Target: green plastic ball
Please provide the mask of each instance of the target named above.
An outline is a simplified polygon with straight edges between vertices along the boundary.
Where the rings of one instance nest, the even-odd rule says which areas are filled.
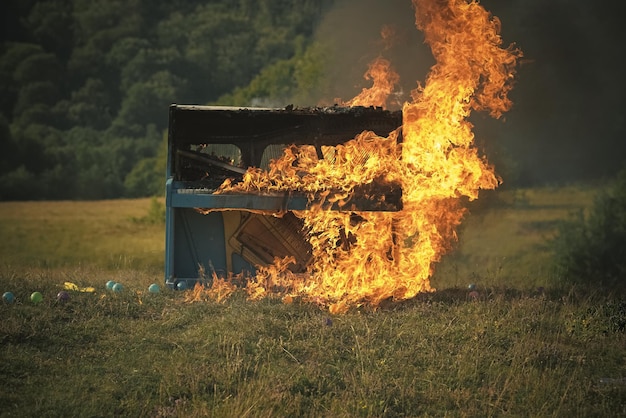
[[[30,297],[31,301],[36,304],[41,302],[43,300],[43,296],[40,292],[36,291],[37,292],[33,292]]]

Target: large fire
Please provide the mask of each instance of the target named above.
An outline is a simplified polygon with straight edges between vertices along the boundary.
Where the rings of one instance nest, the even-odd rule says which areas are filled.
[[[435,265],[456,239],[455,231],[465,214],[464,201],[476,199],[480,189],[495,189],[500,182],[492,166],[477,152],[469,116],[472,110],[487,111],[494,117],[498,117],[512,106],[507,96],[512,84],[515,66],[521,53],[512,47],[503,48],[500,34],[500,22],[475,1],[457,0],[413,0],[417,28],[422,31],[436,61],[425,81],[411,93],[412,101],[403,104],[403,126],[385,138],[366,131],[343,145],[323,148],[324,158],[320,159],[312,146],[289,147],[280,159],[271,162],[269,170],[250,168],[237,185],[224,184],[220,192],[300,191],[325,199],[308,210],[296,213],[304,222],[312,249],[312,260],[306,274],[296,275],[288,270],[290,258],[276,260],[273,266],[258,268],[256,277],[248,280],[245,287],[250,298],[257,299],[272,294],[281,296],[286,303],[298,298],[327,306],[332,313],[343,313],[350,307],[366,304],[375,307],[386,299],[402,300],[432,290],[429,280]],[[352,195],[356,186],[372,184],[401,184],[403,208],[400,212],[363,212],[327,210],[328,203],[341,204]],[[370,66],[365,76],[374,83],[345,105],[385,106],[399,79],[390,62],[379,56]],[[197,287],[191,298],[197,299],[204,295],[216,295],[221,298],[233,290],[232,282],[215,278],[209,290]]]

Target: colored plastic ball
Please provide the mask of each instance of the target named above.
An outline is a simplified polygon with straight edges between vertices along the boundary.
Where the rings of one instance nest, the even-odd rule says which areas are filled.
[[[36,304],[41,302],[43,300],[43,296],[40,292],[36,291],[37,292],[33,292],[30,297],[31,301]]]
[[[15,298],[12,292],[5,292],[2,297],[5,302],[10,304],[14,302]]]
[[[160,292],[160,288],[158,284],[154,283],[149,286],[148,291],[151,293],[158,293]]]
[[[115,283],[112,288],[113,291],[116,292],[121,292],[123,289],[123,285],[120,283]]]
[[[69,300],[69,293],[65,291],[60,291],[57,295],[57,301],[61,302],[65,302]]]
[[[112,290],[116,283],[115,281],[111,280],[110,280],[106,282],[106,287],[108,290]]]
[[[476,285],[473,283],[472,283],[468,285],[468,289],[471,291],[475,290],[476,289]]]
[[[176,286],[177,289],[180,290],[186,290],[187,288],[187,283],[184,281],[179,281]]]

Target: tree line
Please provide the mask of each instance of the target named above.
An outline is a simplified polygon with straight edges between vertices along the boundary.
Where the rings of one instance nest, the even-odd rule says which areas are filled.
[[[404,16],[409,30],[415,31],[410,0],[3,0],[0,4],[0,200],[31,199],[93,199],[146,196],[163,193],[165,176],[167,112],[170,103],[244,105],[316,105],[320,99],[333,100],[338,87],[355,87],[358,80],[340,78],[348,69],[363,74],[367,65],[355,53],[365,41],[357,31],[372,29],[377,37],[380,27],[364,28],[374,15]],[[541,0],[484,1],[485,7],[501,19],[504,44],[515,43],[524,53],[513,92],[514,107],[500,122],[474,115],[477,141],[508,185],[532,186],[612,176],[626,160],[626,124],[623,98],[626,87],[619,58],[625,51],[618,3],[556,0],[547,5]],[[345,16],[328,31],[332,38],[321,38],[316,30],[333,11],[341,9]],[[403,53],[399,56],[415,61],[417,56]],[[415,77],[404,93],[415,87]]]
[[[237,1],[159,0],[4,0],[0,8],[4,20],[0,52],[0,199],[57,199],[70,198],[93,199],[143,196],[161,193],[164,185],[166,151],[164,145],[169,103],[210,103],[248,83],[267,66],[276,66],[306,52],[316,24],[331,0],[241,0]]]

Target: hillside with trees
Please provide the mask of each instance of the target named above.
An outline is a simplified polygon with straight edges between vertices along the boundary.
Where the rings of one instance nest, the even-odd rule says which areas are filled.
[[[244,105],[314,105],[361,90],[368,61],[380,53],[379,35],[382,24],[394,23],[407,45],[399,47],[391,60],[402,77],[403,85],[398,89],[408,101],[412,90],[424,78],[433,59],[415,27],[411,0],[2,0],[0,8],[0,200],[61,199],[96,199],[163,194],[166,152],[167,109],[170,103]],[[501,19],[505,44],[514,43],[525,53],[511,97],[515,107],[500,121],[473,114],[478,144],[505,180],[505,186],[549,184],[610,177],[620,170],[626,159],[626,127],[623,97],[626,89],[620,57],[625,50],[618,2],[600,3],[556,0],[548,6],[542,0],[483,1],[485,7]]]
[[[163,184],[165,152],[163,145],[167,121],[169,103],[209,103],[241,86],[245,86],[264,68],[303,54],[309,43],[316,24],[331,1],[307,0],[242,0],[238,1],[158,0],[50,0],[46,1],[4,0],[0,6],[3,30],[0,48],[0,200],[71,198],[94,199],[158,194]]]

